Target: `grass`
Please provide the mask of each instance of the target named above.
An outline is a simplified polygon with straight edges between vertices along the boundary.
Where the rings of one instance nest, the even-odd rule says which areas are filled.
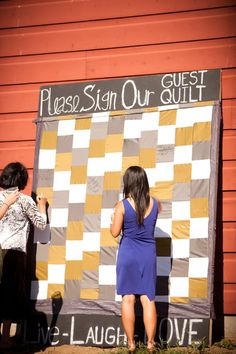
[[[198,341],[193,343],[188,347],[179,347],[178,342],[175,347],[169,347],[167,342],[160,340],[155,349],[153,354],[195,354],[214,353],[214,347],[225,348],[223,349],[232,350],[236,348],[236,347],[231,340],[223,339],[219,342],[215,342],[213,346],[209,348],[207,344],[207,339],[204,337]],[[149,353],[146,348],[146,347],[143,343],[139,342],[136,346],[135,354],[145,354]],[[126,347],[119,347],[114,351],[110,354],[128,354],[129,352]]]
[[[231,350],[235,348],[235,347],[232,341],[228,339],[223,339],[220,341],[213,344],[218,347],[227,349]]]

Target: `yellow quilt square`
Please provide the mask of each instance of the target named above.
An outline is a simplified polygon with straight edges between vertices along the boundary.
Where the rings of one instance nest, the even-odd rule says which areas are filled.
[[[112,135],[108,135],[106,139],[105,150],[107,153],[118,152],[122,151],[123,147],[124,137],[123,139],[123,134],[110,134]]]
[[[87,166],[71,166],[71,184],[86,184],[87,180]]]
[[[81,119],[77,119],[75,125],[75,130],[87,130],[91,128],[91,118],[83,118]]]
[[[48,262],[51,264],[64,264],[65,262],[65,246],[59,246],[51,245],[49,248]]]
[[[37,196],[38,195],[42,195],[46,197],[48,201],[49,205],[52,205],[53,199],[53,191],[52,187],[38,187],[36,191]]]
[[[84,224],[82,220],[80,221],[68,221],[68,223],[66,231],[66,236],[67,240],[82,240],[83,238]]]
[[[147,107],[142,110],[145,112],[158,112],[158,111],[157,107]]]
[[[191,145],[192,145],[193,139],[193,127],[183,127],[179,128],[176,128],[175,143],[176,146]]]
[[[83,270],[98,270],[99,263],[100,257],[100,253],[98,252],[84,252],[83,255]]]
[[[122,175],[123,175],[127,168],[131,166],[135,166],[133,165],[139,166],[140,164],[139,160],[139,156],[130,156],[128,157],[123,157],[122,164]]]
[[[202,101],[194,103],[194,106],[200,107],[202,106],[206,107],[204,106],[213,106],[215,102],[213,101]]]
[[[110,230],[111,229],[101,229],[100,232],[100,246],[103,247],[117,247],[119,243],[118,238],[115,238],[111,235]]]
[[[119,116],[123,116],[127,113],[126,112],[125,110],[118,110],[116,111],[112,111],[109,113],[110,117],[116,116],[121,117]]]
[[[190,236],[190,221],[188,220],[173,220],[172,223],[172,238],[175,239],[188,239]]]
[[[48,284],[48,295],[47,295],[49,299],[55,297],[56,294],[57,298],[60,296],[63,300],[64,296],[64,284]]]
[[[37,260],[36,265],[35,275],[38,280],[47,280],[48,278],[48,263],[46,262],[38,261]]]
[[[57,145],[57,132],[55,131],[43,131],[41,141],[40,148],[43,149],[56,149]]]
[[[104,177],[104,190],[119,190],[121,185],[121,179],[122,181],[121,173],[119,172],[105,172]]]
[[[208,217],[208,198],[192,198],[190,202],[191,217],[194,218],[204,217]]]
[[[64,171],[71,170],[71,166],[72,156],[71,152],[67,153],[60,153],[56,154],[56,159],[55,170],[58,171]]]
[[[198,122],[200,123],[195,123],[193,129],[193,141],[196,142],[205,141],[209,141],[211,138],[211,122]]]
[[[89,153],[89,157],[101,157],[105,155],[105,140],[90,140]]]
[[[208,279],[206,278],[190,278],[189,281],[189,297],[192,298],[207,298],[208,294]]]
[[[190,182],[191,180],[192,168],[191,164],[176,164],[178,165],[174,165],[174,181],[175,183],[179,183]]]
[[[92,300],[99,299],[99,289],[90,288],[88,289],[81,289],[80,293],[80,297],[83,299],[87,299]]]
[[[86,196],[85,211],[86,214],[97,214],[101,212],[102,202],[102,195],[91,195],[87,194]]]
[[[65,279],[68,280],[80,280],[82,279],[83,261],[66,261],[65,274]]]
[[[187,297],[170,297],[170,303],[180,303],[185,304],[189,303],[189,298]]]
[[[150,189],[150,193],[154,198],[162,200],[170,200],[172,199],[173,189],[173,181],[165,181],[161,182],[161,181],[155,183],[155,187],[151,187]]]
[[[176,123],[176,110],[168,110],[166,111],[161,111],[160,113],[159,124],[160,126],[167,125],[175,125]]]
[[[139,162],[142,167],[145,168],[153,168],[156,166],[157,154],[156,149],[154,148],[144,148],[140,150],[140,158]]]

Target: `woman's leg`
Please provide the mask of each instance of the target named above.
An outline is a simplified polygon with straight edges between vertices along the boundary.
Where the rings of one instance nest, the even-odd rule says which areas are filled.
[[[5,347],[6,345],[6,347],[11,345],[10,337],[11,321],[12,320],[3,320],[2,329],[2,335],[1,342],[1,346]]]
[[[125,333],[126,333],[128,342],[128,347],[130,350],[134,350],[135,348],[134,334],[135,320],[135,311],[134,307],[135,303],[135,295],[124,295],[122,299],[122,321]]]
[[[140,298],[143,309],[143,319],[146,332],[147,336],[147,348],[151,350],[154,346],[155,340],[154,342],[156,332],[157,318],[157,314],[156,310],[155,303],[154,301],[150,301],[148,297],[145,295],[141,295]]]

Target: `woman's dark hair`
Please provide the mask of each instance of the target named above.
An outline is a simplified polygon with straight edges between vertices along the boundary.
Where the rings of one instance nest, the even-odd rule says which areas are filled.
[[[0,177],[0,187],[4,189],[6,189],[14,187],[18,187],[19,190],[23,190],[26,186],[28,181],[28,172],[25,166],[19,162],[12,162],[14,163],[9,163],[3,170]]]
[[[147,176],[145,171],[142,167],[138,166],[130,166],[126,171],[123,177],[123,185],[124,183],[123,192],[125,198],[132,197],[134,201],[137,214],[138,221],[139,225],[143,223],[145,213],[148,207],[150,202],[149,185]]]

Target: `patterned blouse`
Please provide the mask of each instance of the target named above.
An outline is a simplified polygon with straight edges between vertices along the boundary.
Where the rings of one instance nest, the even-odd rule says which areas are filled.
[[[18,200],[10,206],[6,213],[0,221],[0,244],[2,249],[12,249],[21,251],[26,253],[26,246],[28,238],[30,227],[30,222],[39,229],[44,230],[46,226],[46,214],[41,214],[38,209],[33,199],[29,196],[20,193]],[[7,193],[11,193],[9,190],[0,191],[0,206],[2,205],[5,199]]]

